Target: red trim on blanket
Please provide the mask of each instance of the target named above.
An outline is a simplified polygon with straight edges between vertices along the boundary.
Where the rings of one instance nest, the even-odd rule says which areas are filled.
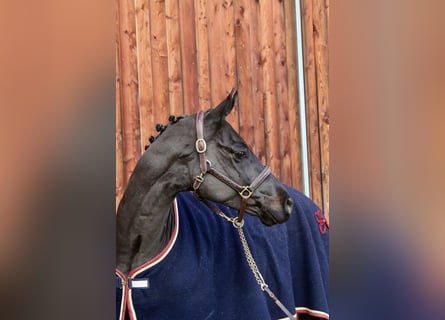
[[[119,320],[124,320],[125,316],[126,307],[127,303],[128,293],[127,287],[128,286],[124,285],[122,287],[122,298],[120,310]],[[121,270],[116,269],[116,273],[123,283],[127,283],[125,275],[120,271]]]
[[[179,226],[179,212],[177,203],[176,198],[173,203],[174,217],[174,228],[168,243],[162,251],[157,255],[148,261],[132,270],[129,272],[128,277],[125,277],[122,272],[116,269],[116,273],[123,279],[127,280],[137,276],[138,273],[147,269],[158,263],[163,260],[172,248],[177,239]],[[123,289],[125,303],[121,311],[119,320],[124,320],[125,310],[128,309],[128,313],[131,320],[136,320],[136,314],[132,303],[131,294],[131,289],[127,285]]]
[[[317,317],[324,319],[329,320],[329,314],[328,314],[324,312],[303,307],[296,307],[295,309],[297,316],[297,320],[298,318],[298,314],[307,314],[312,316]]]
[[[170,251],[175,242],[177,235],[179,226],[178,219],[178,209],[176,199],[175,199],[173,203],[174,215],[174,228],[168,243],[167,244],[163,250],[157,255],[148,261],[141,265],[130,271],[128,277],[130,278],[134,276],[139,271],[155,264],[162,260],[167,252]]]

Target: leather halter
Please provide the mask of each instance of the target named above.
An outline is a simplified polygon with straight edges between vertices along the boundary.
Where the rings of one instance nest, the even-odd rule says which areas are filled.
[[[195,143],[195,148],[199,155],[200,168],[201,172],[200,174],[196,176],[193,184],[193,188],[195,195],[198,195],[198,190],[200,186],[204,181],[205,174],[208,173],[212,175],[238,193],[242,199],[236,224],[243,224],[243,219],[247,204],[247,201],[253,193],[265,180],[271,173],[270,167],[266,166],[249,186],[242,186],[212,167],[210,162],[207,158],[205,153],[207,147],[206,142],[204,139],[203,131],[204,121],[204,111],[199,111],[196,116],[196,125],[197,139]]]

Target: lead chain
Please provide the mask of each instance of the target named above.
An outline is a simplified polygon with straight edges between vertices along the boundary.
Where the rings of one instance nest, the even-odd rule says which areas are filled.
[[[262,291],[265,291],[269,296],[286,315],[291,319],[296,319],[285,306],[281,302],[269,288],[258,269],[255,261],[252,255],[242,228],[244,224],[244,220],[242,220],[240,224],[238,221],[238,217],[233,218],[229,217],[223,212],[204,199],[202,200],[212,211],[233,224],[235,228],[237,228],[246,258],[248,264],[256,280]]]
[[[244,233],[242,227],[237,227],[237,228],[239,235],[244,251],[247,261],[248,264],[258,284],[263,291],[268,287],[259,271],[255,261],[252,255],[249,247]]]
[[[259,271],[255,261],[252,255],[242,228],[244,220],[240,223],[238,223],[237,217],[233,218],[229,217],[223,212],[217,208],[207,201],[204,201],[206,205],[210,207],[214,212],[226,220],[233,223],[238,231],[239,235],[243,248],[248,264],[253,273],[256,280],[258,284],[263,291],[268,287]]]
[[[265,291],[269,296],[286,315],[291,319],[295,319],[293,315],[290,312],[281,302],[269,288],[265,282],[260,272],[259,271],[255,261],[252,255],[242,228],[242,224],[237,224],[237,218],[233,218],[233,225],[237,228],[247,261],[250,268],[256,280],[262,291]]]
[[[233,218],[229,217],[223,212],[209,202],[203,198],[204,203],[214,212],[226,220],[233,223],[238,231],[239,235],[248,264],[258,284],[263,292],[268,287],[259,271],[255,261],[252,255],[242,228],[244,223],[244,219],[241,223],[238,223],[237,217]]]

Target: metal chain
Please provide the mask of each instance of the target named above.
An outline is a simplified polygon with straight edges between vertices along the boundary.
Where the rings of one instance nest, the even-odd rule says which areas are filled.
[[[259,271],[255,261],[252,255],[246,239],[245,235],[241,226],[239,227],[237,227],[237,228],[239,235],[244,251],[247,261],[248,264],[258,284],[263,291],[268,287]]]
[[[281,302],[269,288],[258,269],[257,265],[251,253],[247,240],[243,231],[244,220],[238,223],[238,217],[232,218],[228,216],[205,199],[201,199],[212,211],[220,216],[229,222],[231,222],[238,231],[239,235],[243,248],[246,258],[248,264],[256,280],[262,291],[265,291],[269,296],[277,305],[291,320],[295,318],[285,306]]]
[[[206,200],[203,199],[206,205],[214,212],[229,222],[232,222],[235,227],[237,228],[239,235],[248,264],[253,273],[256,280],[258,284],[264,292],[266,287],[268,287],[259,271],[255,261],[252,255],[242,228],[244,223],[243,219],[241,223],[238,223],[238,217],[232,218],[226,215],[226,214]]]
[[[256,280],[262,291],[265,291],[269,296],[286,315],[292,320],[294,317],[290,312],[281,302],[269,288],[265,282],[260,272],[259,271],[255,261],[252,255],[242,228],[244,223],[237,224],[237,218],[234,218],[233,224],[237,228],[247,261],[250,268]]]

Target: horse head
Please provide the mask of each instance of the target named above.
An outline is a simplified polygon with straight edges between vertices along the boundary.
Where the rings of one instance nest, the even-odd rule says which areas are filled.
[[[170,118],[171,124],[167,126],[158,126],[158,130],[162,133],[153,143],[150,147],[150,151],[165,156],[159,157],[164,166],[168,162],[175,163],[168,168],[176,168],[166,175],[174,180],[176,184],[185,190],[194,189],[201,198],[221,203],[238,210],[244,206],[247,213],[256,216],[267,226],[285,222],[289,217],[293,207],[293,201],[283,185],[271,174],[269,168],[265,168],[243,140],[226,120],[226,116],[233,110],[237,96],[237,92],[233,90],[217,107],[207,111],[179,119],[175,117]]]

